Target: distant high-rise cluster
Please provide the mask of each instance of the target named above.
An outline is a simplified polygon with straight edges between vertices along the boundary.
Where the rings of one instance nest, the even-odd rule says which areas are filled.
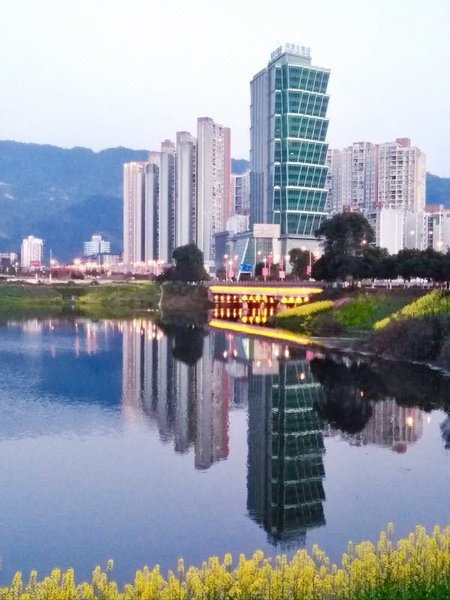
[[[231,160],[230,155],[230,129],[214,122],[211,118],[205,117],[197,120],[197,138],[186,132],[177,132],[176,145],[168,139],[162,143],[160,152],[151,152],[147,161],[126,163],[124,169],[124,264],[132,269],[136,264],[157,261],[163,263],[170,262],[174,248],[194,242],[203,252],[206,266],[212,269],[215,258],[215,234],[225,229],[226,221],[233,212],[230,193]]]
[[[393,142],[378,144],[367,142],[357,142],[342,150],[330,149],[327,154],[327,162],[329,169],[327,178],[328,198],[327,207],[331,214],[348,211],[356,211],[362,213],[372,225],[376,234],[377,245],[385,247],[394,254],[403,248],[423,248],[429,245],[425,229],[425,199],[426,161],[424,153],[418,148],[411,145],[409,138],[398,138]]]
[[[417,213],[424,211],[425,201],[426,160],[423,151],[412,145],[408,138],[400,138],[391,143],[375,144],[368,142],[357,142],[342,150],[329,149],[327,156],[329,171],[327,182],[329,193],[328,208],[331,213],[347,211],[358,211],[368,216],[376,210],[385,209],[397,209]]]
[[[39,268],[42,266],[43,258],[43,240],[30,235],[22,241],[21,250],[21,266],[25,269]]]

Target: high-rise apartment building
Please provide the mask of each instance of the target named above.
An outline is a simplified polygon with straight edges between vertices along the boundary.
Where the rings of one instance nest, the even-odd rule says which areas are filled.
[[[398,208],[415,213],[423,212],[425,204],[426,161],[424,153],[416,147],[411,146],[410,138],[398,138],[394,142],[378,145],[378,203],[380,207]]]
[[[177,132],[176,139],[176,197],[175,220],[175,247],[177,247],[191,243],[195,241],[196,227],[196,189],[197,171],[196,167],[197,155],[196,151],[197,147],[197,140],[188,132]]]
[[[21,248],[21,264],[22,268],[28,269],[33,268],[38,268],[42,266],[43,258],[43,240],[30,235],[22,241]]]
[[[86,257],[102,255],[103,254],[110,254],[110,242],[103,240],[101,235],[92,235],[90,241],[84,242],[83,247],[83,253]]]
[[[145,207],[146,171],[148,162],[131,162],[124,164],[124,211],[123,215],[124,237],[123,260],[125,264],[131,268],[137,262],[145,260],[146,226],[146,212]]]
[[[231,160],[230,153],[230,129],[214,122],[210,117],[202,117],[197,120],[197,178],[196,243],[204,255],[205,268],[214,270],[215,250],[215,234],[224,230],[226,222],[231,214],[230,189]]]
[[[424,154],[416,147],[412,147],[409,138],[399,138],[392,142],[377,145],[369,142],[358,142],[342,150],[328,150],[327,162],[329,167],[327,182],[329,212],[333,214],[345,211],[356,211],[362,213],[372,225],[375,231],[377,244],[388,249],[390,253],[396,253],[403,248],[425,248],[427,236],[424,223],[426,167]]]
[[[329,194],[328,205],[330,212],[335,213],[349,210],[361,212],[366,216],[378,210],[390,208],[416,213],[423,212],[425,203],[425,179],[426,175],[425,156],[417,147],[412,147],[409,138],[400,138],[391,143],[375,144],[368,142],[358,142],[342,150],[329,150],[327,158],[329,169],[327,183]]]
[[[231,174],[231,208],[232,214],[245,215],[249,214],[250,186],[250,171],[239,174]]]
[[[132,270],[143,263],[151,263],[156,260],[165,263],[171,262],[174,248],[194,242],[203,251],[206,267],[213,267],[215,247],[214,234],[225,229],[226,220],[234,213],[230,198],[230,130],[208,118],[198,118],[198,140],[188,132],[178,132],[176,145],[168,139],[161,143],[161,152],[150,152],[147,161],[133,162],[124,164],[124,252],[123,261],[128,269]]]
[[[326,115],[329,98],[326,92],[330,73],[328,69],[312,66],[309,48],[288,44],[273,51],[267,67],[255,75],[251,83],[250,213],[252,223],[269,223],[280,224],[284,252],[301,244],[306,245],[317,244],[314,234],[326,216],[327,191],[325,186],[327,173],[326,159],[327,149],[325,138],[328,126]]]
[[[158,224],[158,258],[166,263],[170,261],[175,247],[175,193],[176,189],[175,182],[175,144],[169,140],[165,140],[161,145],[159,180]]]

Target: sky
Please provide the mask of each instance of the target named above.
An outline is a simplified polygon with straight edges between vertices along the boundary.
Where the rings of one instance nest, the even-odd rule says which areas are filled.
[[[331,148],[342,148],[356,141],[386,142],[406,136],[427,155],[427,170],[441,176],[450,176],[450,0],[52,0],[0,0],[0,139],[51,144],[66,147],[83,146],[98,150],[119,145],[137,149],[158,149],[162,139],[175,139],[175,131],[187,130],[195,134],[197,116],[208,116],[231,128],[233,158],[249,158],[249,127],[250,79],[266,65],[274,48],[286,42],[311,47],[312,64],[331,69],[328,142]]]

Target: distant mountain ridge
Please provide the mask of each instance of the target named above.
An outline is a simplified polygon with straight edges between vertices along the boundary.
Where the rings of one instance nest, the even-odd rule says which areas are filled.
[[[55,146],[23,143],[12,141],[0,141],[0,251],[19,251],[21,240],[28,235],[42,237],[45,241],[46,260],[50,249],[55,257],[65,261],[81,253],[83,242],[89,240],[92,234],[99,233],[112,243],[112,252],[120,252],[122,248],[122,194],[123,162],[147,159],[148,150],[135,150],[123,147],[111,148],[97,152],[81,147],[66,149]],[[450,207],[450,179],[427,174],[427,202],[444,204]],[[242,159],[232,159],[232,172],[239,174],[249,169],[249,161]]]

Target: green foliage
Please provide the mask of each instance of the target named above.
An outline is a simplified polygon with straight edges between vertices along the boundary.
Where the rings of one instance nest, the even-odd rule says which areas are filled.
[[[303,250],[299,248],[293,248],[289,253],[289,262],[292,267],[292,273],[297,277],[302,279],[306,278],[307,274],[308,266],[310,265],[311,257],[309,250]]]
[[[34,285],[16,285],[4,284],[0,286],[0,311],[4,311],[14,309],[23,309],[35,307],[40,307],[62,305],[62,296],[58,291],[48,286]]]
[[[311,303],[303,304],[297,307],[286,309],[277,315],[274,320],[275,326],[295,332],[309,333],[309,326],[313,316],[331,309],[333,305],[333,302],[329,300],[324,300]]]
[[[21,572],[16,573],[10,584],[0,587],[0,600],[144,600],[295,600],[385,600],[416,599],[447,600],[450,594],[450,527],[441,530],[437,525],[429,535],[423,527],[419,526],[405,538],[396,543],[392,541],[392,524],[381,534],[376,544],[366,541],[354,545],[350,542],[339,566],[332,563],[323,551],[314,545],[311,554],[302,548],[290,557],[282,555],[272,559],[264,556],[263,551],[257,551],[248,559],[242,554],[234,564],[230,554],[226,554],[222,560],[213,555],[199,567],[185,567],[183,559],[179,560],[176,571],[169,571],[167,578],[162,575],[159,566],[152,568],[145,567],[135,574],[134,582],[121,589],[115,581],[110,579],[109,572],[113,566],[110,560],[105,571],[95,567],[90,582],[77,582],[72,568],[64,572],[55,568],[48,577],[39,579],[35,570],[31,572],[28,582],[23,580]]]
[[[437,316],[425,315],[426,317],[393,320],[389,325],[375,332],[371,342],[371,347],[374,352],[380,355],[384,355],[398,359],[424,361],[433,361],[437,359],[445,340],[450,334],[450,320]]]
[[[101,285],[93,287],[84,286],[75,301],[78,309],[89,314],[122,316],[131,315],[135,310],[157,309],[160,296],[160,287],[154,283],[146,282],[144,283],[132,283],[105,285]]]
[[[194,244],[188,244],[177,248],[173,252],[173,258],[176,263],[175,267],[171,267],[162,274],[159,280],[166,281],[197,282],[210,279],[204,268],[203,254],[199,248]]]
[[[450,292],[436,289],[424,295],[403,307],[402,309],[395,312],[388,317],[381,319],[374,323],[373,328],[376,330],[384,328],[394,319],[405,318],[422,317],[428,315],[438,315],[450,313]]]
[[[375,322],[398,310],[412,299],[412,294],[386,294],[385,293],[373,293],[359,294],[335,309],[335,317],[346,327],[359,330],[371,330]]]

